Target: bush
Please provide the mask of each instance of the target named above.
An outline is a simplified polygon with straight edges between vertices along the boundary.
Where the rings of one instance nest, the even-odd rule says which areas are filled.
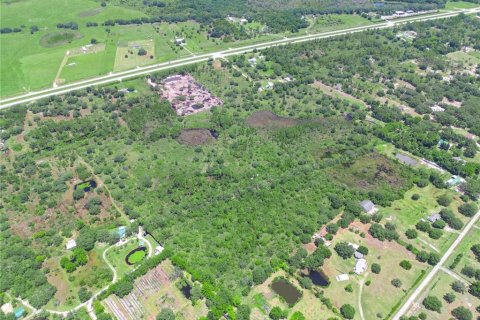
[[[441,219],[440,219],[436,220],[436,221],[432,223],[432,226],[437,229],[444,229],[446,225],[446,222]]]
[[[466,203],[461,205],[458,209],[458,211],[462,214],[467,217],[472,217],[478,210],[478,208],[476,204],[472,202],[470,203]]]
[[[435,311],[439,313],[441,313],[442,303],[437,297],[433,296],[427,296],[423,301],[422,303],[427,310]]]
[[[396,278],[392,280],[391,283],[394,287],[400,288],[402,285],[402,283],[400,279]]]
[[[418,232],[414,229],[408,229],[405,233],[406,237],[409,239],[414,239],[418,237]]]
[[[471,320],[473,319],[473,315],[471,311],[468,309],[462,306],[460,306],[452,310],[452,315],[458,320]]]
[[[441,229],[430,229],[428,232],[429,237],[432,239],[437,239],[442,238],[440,237],[444,234],[443,233]]]
[[[403,269],[408,270],[410,270],[412,268],[412,264],[408,261],[406,260],[402,260],[400,263],[400,265]]]
[[[455,301],[456,297],[456,295],[454,293],[450,292],[451,293],[446,293],[443,298],[444,298],[445,301],[449,303],[453,303]]]
[[[452,289],[456,292],[464,294],[466,290],[464,283],[458,280],[455,280],[451,285]]]
[[[349,284],[344,288],[345,290],[345,291],[350,293],[353,292],[353,288],[351,284]]]
[[[344,259],[347,259],[353,256],[355,249],[346,242],[339,242],[335,245],[334,249],[337,253],[338,255]]]
[[[369,251],[367,247],[366,246],[362,246],[362,245],[358,247],[357,251],[363,254],[364,255],[368,255]]]
[[[269,317],[273,320],[279,320],[287,317],[288,313],[288,310],[283,310],[279,307],[277,306],[272,308],[269,314]]]
[[[147,52],[145,49],[141,48],[140,50],[139,48],[138,55],[140,56],[144,56],[148,53]]]
[[[354,307],[348,304],[345,304],[341,306],[340,311],[342,315],[345,319],[353,319],[355,315],[355,311]]]
[[[157,314],[156,320],[175,320],[175,315],[173,311],[169,308],[163,308],[158,315]]]
[[[376,274],[379,274],[381,271],[381,265],[377,263],[373,263],[371,266],[371,271]]]
[[[413,194],[411,197],[412,200],[416,201],[420,199],[420,195],[418,194]]]
[[[437,198],[437,203],[442,206],[444,207],[448,207],[451,203],[452,201],[452,197],[447,195],[448,194],[443,194]]]
[[[312,280],[308,277],[302,277],[299,281],[300,284],[303,288],[308,289],[312,288],[313,284]]]

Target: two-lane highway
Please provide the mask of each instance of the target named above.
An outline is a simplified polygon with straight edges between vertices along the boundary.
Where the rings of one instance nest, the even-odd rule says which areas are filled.
[[[350,28],[334,31],[304,35],[287,38],[234,48],[204,54],[194,55],[184,58],[176,59],[166,62],[137,68],[120,72],[110,73],[106,75],[46,89],[35,91],[20,95],[0,100],[0,109],[11,107],[20,104],[26,103],[50,96],[58,95],[93,86],[109,84],[159,71],[206,61],[212,59],[242,54],[255,50],[260,50],[275,46],[291,44],[343,35],[375,29],[390,28],[402,24],[413,22],[447,18],[462,14],[472,14],[480,12],[480,8],[464,10],[445,12],[424,16],[415,16],[397,21],[392,21],[365,26]]]

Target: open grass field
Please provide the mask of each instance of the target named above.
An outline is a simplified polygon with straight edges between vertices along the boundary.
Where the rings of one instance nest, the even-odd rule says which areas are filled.
[[[107,53],[109,53],[108,40],[117,37],[107,32],[104,27],[85,28],[85,22],[96,22],[100,24],[108,19],[117,18],[128,19],[142,17],[143,13],[120,7],[108,6],[99,10],[100,6],[98,2],[87,0],[57,0],[39,1],[27,0],[8,4],[3,2],[0,5],[0,27],[15,27],[26,26],[21,33],[0,34],[0,46],[9,50],[3,50],[0,59],[0,76],[2,81],[0,96],[6,96],[39,88],[51,86],[65,54],[67,50],[80,47],[90,42],[90,39],[95,38],[99,41],[107,44]],[[79,25],[79,29],[75,31],[55,28],[57,23],[64,23],[74,21]],[[68,76],[74,80],[96,75],[95,68],[90,67],[88,71],[84,71],[77,76]],[[39,31],[31,35],[29,30],[32,25],[38,26]],[[113,67],[114,52],[110,57]],[[111,33],[116,29],[121,29],[113,26]],[[74,34],[74,36],[60,35],[63,34]],[[34,11],[35,16],[31,17]]]
[[[116,55],[115,58],[114,71],[120,71],[134,68],[140,66],[151,64],[155,58],[155,47],[154,42],[151,38],[150,40],[143,40],[127,42],[122,41],[117,47]],[[142,55],[138,54],[142,49],[146,51],[146,54]]]
[[[467,66],[474,66],[480,63],[480,52],[478,51],[465,52],[463,51],[458,51],[447,54],[447,57],[456,62],[458,62],[462,63]]]
[[[470,2],[462,1],[447,1],[446,6],[445,4],[445,9],[448,10],[467,9],[479,7],[479,4],[474,3]]]

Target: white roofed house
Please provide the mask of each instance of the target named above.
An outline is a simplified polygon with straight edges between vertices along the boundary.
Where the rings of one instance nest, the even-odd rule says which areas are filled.
[[[378,210],[372,201],[368,200],[365,200],[361,202],[360,205],[365,213],[372,214],[378,211]]]
[[[445,110],[444,108],[437,105],[433,105],[435,106],[430,107],[433,112],[444,112]]]
[[[356,260],[356,264],[354,268],[354,273],[358,275],[359,275],[366,271],[368,266],[366,260],[362,258],[363,259],[360,259]]]
[[[66,249],[69,250],[70,250],[76,247],[77,245],[75,239],[72,239],[68,240],[68,241],[66,245]]]

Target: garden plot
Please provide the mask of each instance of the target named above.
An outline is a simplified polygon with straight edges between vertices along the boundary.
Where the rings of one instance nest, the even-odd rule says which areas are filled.
[[[107,298],[104,302],[110,313],[114,315],[116,319],[123,320],[154,319],[162,308],[170,308],[177,311],[178,319],[195,319],[200,316],[205,315],[207,310],[204,303],[199,303],[194,307],[189,299],[184,297],[180,290],[173,284],[172,278],[174,268],[169,261],[164,261],[158,266],[150,271],[145,275],[135,281],[133,291],[128,295],[122,298],[112,295]]]

